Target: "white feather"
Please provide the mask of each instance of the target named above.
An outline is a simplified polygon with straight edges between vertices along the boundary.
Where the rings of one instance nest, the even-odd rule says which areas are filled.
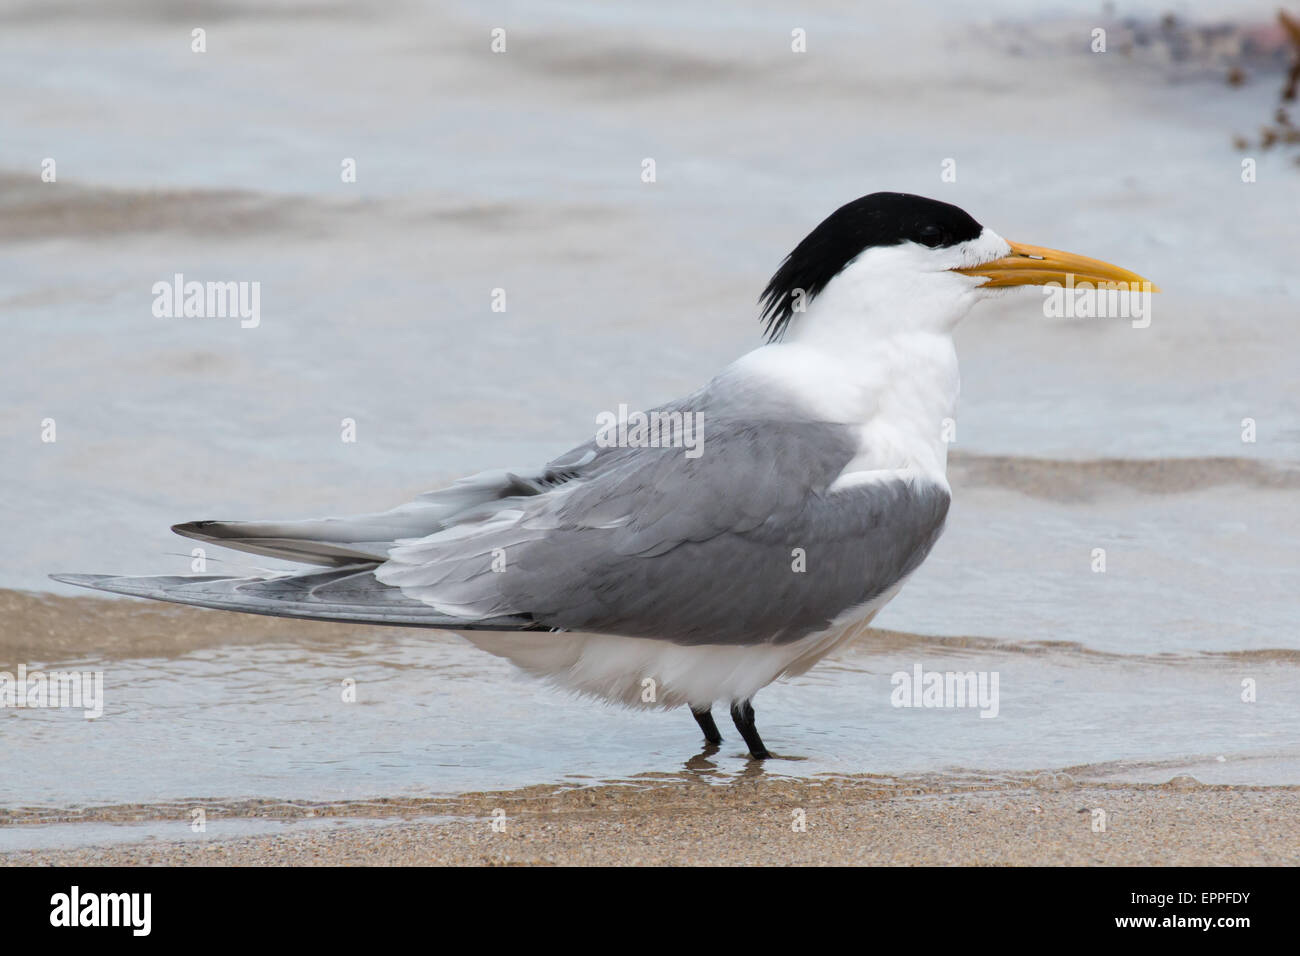
[[[570,691],[633,708],[667,709],[689,704],[697,708],[749,699],[777,678],[801,675],[867,625],[876,610],[866,606],[858,619],[784,645],[677,645],[661,640],[581,633],[513,632],[459,632],[478,648],[507,659],[524,671]]]

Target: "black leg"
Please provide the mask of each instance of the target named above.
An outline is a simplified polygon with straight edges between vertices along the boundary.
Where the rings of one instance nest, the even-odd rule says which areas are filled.
[[[691,712],[701,729],[707,742],[714,745],[721,743],[722,737],[711,714],[711,710],[707,708],[699,710],[692,707]]]
[[[756,759],[765,759],[770,756],[755,726],[755,714],[751,703],[747,700],[741,703],[733,703],[731,710],[731,715],[736,726],[749,748],[752,757]]]

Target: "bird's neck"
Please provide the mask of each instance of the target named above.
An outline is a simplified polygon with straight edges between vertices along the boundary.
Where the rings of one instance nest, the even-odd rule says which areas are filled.
[[[915,471],[945,483],[947,447],[954,436],[954,415],[959,386],[958,366],[952,337],[945,332],[900,331],[870,339],[855,337],[833,343],[804,337],[752,351],[735,365],[745,377],[770,385],[784,407],[807,420],[853,426],[858,436],[858,451],[845,474],[890,470]]]
[[[852,467],[864,471],[899,469],[918,471],[945,480],[948,443],[955,439],[955,407],[959,389],[959,374],[952,332],[976,301],[976,290],[967,280],[952,273],[902,273],[891,270],[888,262],[875,264],[865,259],[848,267],[809,304],[805,313],[794,315],[783,340],[788,348],[804,357],[796,365],[802,378],[801,393],[822,396],[819,411],[837,421],[859,426],[860,452]]]

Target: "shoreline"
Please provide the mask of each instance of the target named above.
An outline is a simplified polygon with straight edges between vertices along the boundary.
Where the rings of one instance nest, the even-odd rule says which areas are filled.
[[[392,798],[329,804],[268,800],[112,806],[65,811],[30,809],[7,812],[0,827],[154,822],[188,827],[191,806],[207,807],[209,831],[184,841],[152,838],[129,843],[0,852],[0,865],[383,865],[1182,865],[1294,865],[1300,863],[1300,787],[1207,786],[1182,776],[1160,785],[1076,783],[1066,774],[1045,773],[1017,782],[974,779],[964,783],[865,778],[802,780],[743,777],[718,785],[698,777],[586,787],[539,787],[438,798]],[[222,838],[221,823],[284,822],[285,831]]]

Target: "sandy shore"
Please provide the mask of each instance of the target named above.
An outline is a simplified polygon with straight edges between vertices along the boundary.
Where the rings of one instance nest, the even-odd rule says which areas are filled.
[[[742,779],[720,786],[689,779],[565,790],[543,788],[433,800],[399,800],[319,806],[266,802],[208,807],[210,832],[185,842],[151,841],[105,847],[11,852],[0,856],[4,865],[773,865],[796,864],[905,865],[1247,865],[1300,863],[1300,788],[1206,787],[1184,778],[1160,786],[1074,785],[1065,775],[1048,775],[1013,785],[974,782],[936,786],[859,778],[824,782]],[[107,807],[64,815],[27,811],[9,815],[6,824],[170,820],[184,827],[190,805],[164,807]],[[287,824],[282,834],[221,840],[222,820],[282,818]],[[348,826],[296,830],[292,821],[331,816],[349,820]],[[1105,810],[1105,831],[1096,833],[1093,824],[1096,808]],[[504,832],[493,830],[493,814],[505,811]],[[794,829],[801,810],[806,830]]]

